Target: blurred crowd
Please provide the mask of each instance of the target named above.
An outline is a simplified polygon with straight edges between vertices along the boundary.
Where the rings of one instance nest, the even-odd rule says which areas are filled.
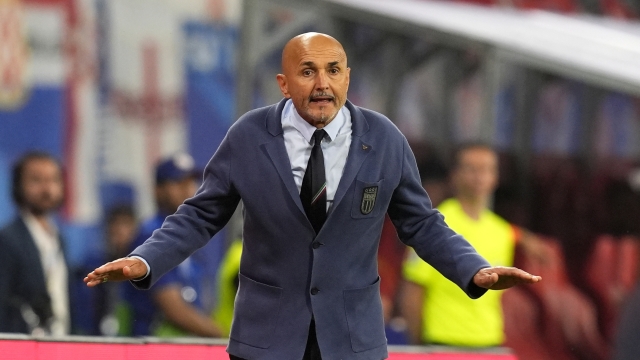
[[[453,0],[455,1],[486,5],[508,7],[513,7],[521,9],[536,9],[567,13],[583,13],[608,16],[625,19],[637,19],[640,15],[640,4],[634,0]]]
[[[607,185],[605,207],[624,209],[610,219],[608,231],[583,244],[585,257],[574,275],[562,253],[573,250],[559,239],[540,235],[506,220],[510,214],[499,215],[491,209],[508,209],[509,197],[497,196],[507,184],[500,172],[509,171],[502,156],[489,145],[481,142],[467,142],[458,147],[449,161],[444,160],[431,148],[415,145],[423,186],[450,226],[465,237],[492,265],[519,266],[544,278],[540,285],[490,293],[478,300],[472,300],[403,245],[388,217],[381,235],[379,254],[382,300],[389,344],[423,344],[475,348],[511,347],[521,359],[608,359],[628,342],[635,347],[635,342],[624,338],[638,321],[621,322],[621,311],[634,312],[632,292],[638,280],[640,253],[639,231],[636,219],[640,218],[640,194],[629,183],[614,181]],[[156,212],[150,219],[138,219],[131,204],[114,204],[104,218],[104,252],[91,253],[80,267],[70,267],[66,260],[64,234],[58,227],[55,215],[64,198],[62,165],[50,154],[30,151],[16,162],[12,170],[12,194],[19,215],[0,230],[0,331],[40,335],[175,336],[227,337],[230,329],[242,247],[241,237],[230,240],[215,280],[215,305],[206,307],[203,301],[203,283],[213,281],[202,277],[201,263],[190,258],[166,275],[149,291],[138,291],[127,283],[108,283],[90,290],[82,285],[82,277],[104,262],[126,256],[149,237],[178,206],[196,191],[200,176],[191,157],[183,152],[162,160],[154,168]]]

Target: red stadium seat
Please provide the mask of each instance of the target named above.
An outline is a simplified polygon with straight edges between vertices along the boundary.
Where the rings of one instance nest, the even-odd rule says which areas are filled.
[[[527,288],[538,300],[541,304],[541,331],[547,348],[553,355],[552,359],[607,359],[608,347],[599,331],[596,308],[590,300],[570,283],[566,271],[564,255],[558,242],[551,239],[545,239],[545,245],[548,249],[549,257],[544,263],[538,259],[528,258],[520,256],[518,265],[532,273],[542,276],[543,281]]]
[[[633,236],[626,236],[621,238],[619,245],[618,278],[625,293],[625,297],[633,290],[638,279],[640,255],[640,239]]]
[[[548,348],[542,333],[541,322],[542,312],[539,305],[532,296],[520,288],[513,288],[508,290],[503,294],[502,301],[504,316],[505,346],[511,348],[519,359],[524,360],[547,360],[555,358],[552,353]]]
[[[605,336],[611,340],[617,322],[621,306],[624,300],[633,289],[637,279],[640,254],[640,241],[634,237],[628,236],[617,239],[610,235],[602,235],[597,239],[585,268],[585,275],[588,286],[594,293],[600,305],[601,315]]]

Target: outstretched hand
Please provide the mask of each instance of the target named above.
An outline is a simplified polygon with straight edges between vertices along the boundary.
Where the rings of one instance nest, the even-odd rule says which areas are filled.
[[[125,257],[109,262],[97,268],[86,276],[84,280],[87,286],[92,287],[108,281],[118,281],[131,280],[143,277],[147,272],[146,266],[140,259]]]
[[[541,281],[541,277],[530,274],[520,269],[513,267],[499,267],[484,268],[479,271],[476,274],[473,279],[474,283],[479,287],[494,290],[502,290],[521,284],[531,284]]]

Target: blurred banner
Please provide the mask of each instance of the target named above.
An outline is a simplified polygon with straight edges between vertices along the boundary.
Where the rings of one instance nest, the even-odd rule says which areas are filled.
[[[218,0],[191,0],[176,2],[165,0],[141,0],[133,2],[125,0],[0,0],[0,130],[0,185],[8,184],[10,164],[27,150],[44,150],[59,158],[65,166],[66,200],[64,215],[71,223],[92,224],[99,220],[104,210],[119,202],[134,203],[141,218],[153,214],[155,206],[152,195],[154,165],[160,158],[182,151],[188,151],[195,157],[199,167],[203,169],[233,121],[235,88],[234,67],[240,4],[226,5],[233,2]],[[0,224],[10,219],[14,211],[7,186],[0,188]]]
[[[132,205],[141,219],[155,214],[155,202],[153,193],[155,165],[162,157],[188,151],[194,158],[202,170],[235,119],[235,58],[242,3],[234,0],[0,0],[0,227],[16,215],[11,195],[11,167],[15,160],[29,150],[41,150],[53,154],[64,165],[66,201],[60,217],[60,227],[65,235],[68,259],[72,268],[81,268],[88,255],[103,252],[102,217],[114,205]],[[223,252],[224,240],[213,242],[193,256],[205,266],[203,277],[209,280],[203,286],[207,297],[202,302],[211,308],[213,300],[214,275]]]
[[[0,127],[0,179],[0,184],[9,184],[10,164],[25,151],[32,149],[44,150],[62,159],[64,151],[64,138],[67,113],[65,102],[67,98],[66,89],[66,67],[64,46],[67,27],[66,10],[61,1],[41,1],[36,4],[21,2],[17,0],[0,0]],[[10,186],[3,186],[0,190],[0,223],[4,223],[13,216],[14,211],[10,197]]]

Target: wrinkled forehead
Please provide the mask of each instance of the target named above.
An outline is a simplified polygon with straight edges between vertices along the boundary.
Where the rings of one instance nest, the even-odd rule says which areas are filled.
[[[62,173],[58,163],[52,159],[46,158],[35,158],[29,160],[24,164],[22,173],[25,174],[53,173],[57,174]]]
[[[342,46],[338,41],[331,37],[320,34],[304,35],[294,38],[284,47],[282,58],[282,66],[283,70],[301,66],[305,64],[312,63],[319,65],[325,65],[322,63],[340,63],[346,66],[347,56]]]

